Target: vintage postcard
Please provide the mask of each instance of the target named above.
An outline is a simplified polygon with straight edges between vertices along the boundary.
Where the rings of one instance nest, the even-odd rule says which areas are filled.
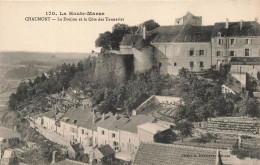
[[[159,1],[133,0],[67,1],[63,0],[49,1],[0,0],[0,165],[93,165],[97,164],[110,165],[260,165],[260,21],[260,0],[167,0]]]

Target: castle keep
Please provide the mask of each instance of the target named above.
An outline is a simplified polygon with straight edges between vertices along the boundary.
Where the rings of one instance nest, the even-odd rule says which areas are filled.
[[[212,66],[220,67],[221,65],[231,63],[231,72],[246,72],[255,77],[260,68],[260,27],[257,19],[254,21],[248,21],[230,22],[227,18],[225,22],[215,23],[214,25],[206,26],[202,26],[202,17],[193,16],[189,11],[185,16],[176,19],[173,26],[161,26],[151,31],[147,32],[145,26],[140,34],[126,34],[123,38],[120,47],[120,51],[114,52],[117,55],[128,55],[132,54],[133,58],[134,72],[143,72],[154,66],[158,68],[162,74],[171,74],[176,75],[178,74],[178,70],[184,67],[194,72],[199,72],[208,69]]]

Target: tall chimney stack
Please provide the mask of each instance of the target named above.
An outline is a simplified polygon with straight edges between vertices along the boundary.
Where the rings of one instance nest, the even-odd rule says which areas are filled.
[[[103,112],[102,116],[102,120],[105,120],[105,114]]]
[[[143,38],[145,41],[146,37],[146,26],[144,24],[143,29]]]
[[[95,113],[93,116],[93,125],[95,122]]]
[[[17,131],[17,125],[14,126],[14,131]]]
[[[230,19],[226,18],[226,26],[225,27],[226,29],[229,28],[229,20]]]
[[[52,160],[51,164],[52,164],[56,163],[56,159],[55,161],[56,157],[56,151],[53,151],[52,156]]]
[[[240,23],[240,30],[242,30],[243,22],[243,20],[241,20]]]

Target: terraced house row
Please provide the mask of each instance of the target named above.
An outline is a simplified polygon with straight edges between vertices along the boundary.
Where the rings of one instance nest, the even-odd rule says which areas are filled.
[[[142,142],[154,142],[154,135],[160,131],[164,131],[170,129],[167,125],[160,123],[156,122],[154,117],[143,115],[134,115],[128,118],[114,114],[110,113],[101,115],[100,113],[96,112],[89,106],[85,107],[81,106],[76,108],[74,107],[70,108],[67,112],[64,113],[58,112],[53,109],[43,114],[34,117],[35,124],[39,126],[52,131],[58,134],[66,139],[71,142],[81,143],[86,148],[90,147],[94,147],[101,146],[109,144],[116,152],[120,151],[132,154],[136,152],[141,141]]]
[[[189,11],[186,15],[180,18],[176,19],[174,25],[170,26],[161,26],[151,31],[147,32],[145,26],[140,34],[128,34],[123,37],[120,47],[120,51],[114,53],[117,55],[132,55],[133,57],[134,70],[140,72],[146,71],[152,67],[158,67],[161,73],[178,74],[178,70],[184,67],[190,70],[190,71],[199,72],[212,66],[220,67],[222,65],[230,63],[231,65],[231,71],[239,73],[246,72],[255,77],[260,68],[260,27],[257,18],[253,21],[246,21],[230,22],[228,18],[223,22],[215,23],[214,25],[204,26],[202,24],[202,17],[193,16]]]

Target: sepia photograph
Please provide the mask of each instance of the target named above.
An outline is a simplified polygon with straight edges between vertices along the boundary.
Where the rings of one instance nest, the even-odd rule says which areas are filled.
[[[260,23],[260,0],[120,0],[45,0],[0,0],[0,165],[260,165]]]

